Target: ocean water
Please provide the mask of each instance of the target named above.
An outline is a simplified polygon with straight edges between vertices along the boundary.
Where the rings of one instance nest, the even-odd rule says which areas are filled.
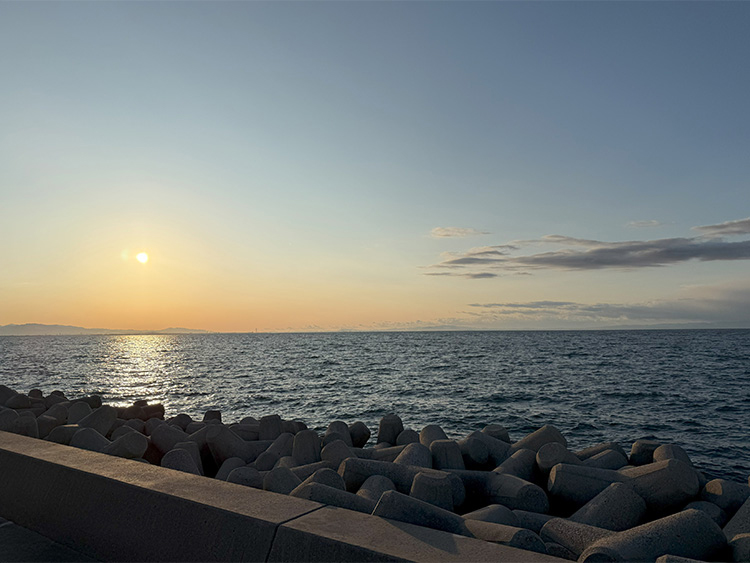
[[[450,436],[458,437],[492,422],[504,425],[515,440],[547,423],[560,428],[573,451],[603,441],[618,441],[627,451],[634,440],[648,436],[683,446],[706,475],[745,482],[750,474],[750,330],[689,330],[681,331],[602,331],[256,334],[0,337],[0,382],[25,393],[36,387],[47,393],[59,388],[69,396],[98,393],[109,403],[126,405],[139,398],[164,403],[168,416],[183,412],[200,420],[206,409],[221,409],[224,421],[276,413],[285,418],[302,420],[311,428],[323,431],[331,420],[364,421],[375,435],[379,418],[392,411],[400,415],[406,426],[418,430],[426,424],[440,424]]]

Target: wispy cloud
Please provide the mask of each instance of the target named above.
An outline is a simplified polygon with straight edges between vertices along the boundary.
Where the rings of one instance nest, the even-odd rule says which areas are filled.
[[[445,238],[456,237],[460,238],[473,236],[486,235],[491,234],[488,232],[479,230],[472,228],[446,227],[436,227],[431,230],[430,236],[434,238]]]
[[[711,323],[739,325],[750,325],[750,283],[735,284],[689,287],[682,290],[678,298],[657,300],[643,303],[596,303],[592,304],[564,301],[505,302],[473,303],[469,305],[485,322],[502,321],[533,321],[541,323],[555,321],[602,323]]]
[[[632,221],[627,223],[626,226],[634,228],[652,228],[659,227],[665,224],[657,220],[639,220],[637,221]]]
[[[433,276],[445,276],[460,277],[470,279],[485,279],[498,277],[499,274],[494,273],[490,272],[471,272],[467,273],[451,272],[442,271],[440,272],[428,272],[424,275]]]
[[[715,236],[722,236],[743,235],[750,234],[750,218],[724,222],[719,224],[693,227],[693,230],[703,233],[706,236],[714,237]]]
[[[548,235],[539,239],[518,241],[508,244],[475,248],[462,253],[444,254],[442,261],[428,268],[443,269],[461,269],[472,272],[503,271],[525,272],[544,269],[571,270],[630,269],[660,267],[692,261],[729,261],[750,259],[750,240],[731,242],[721,239],[720,235],[735,235],[750,234],[750,218],[694,228],[704,236],[660,239],[640,241],[609,242],[558,235]],[[513,255],[513,251],[540,244],[565,247],[544,252]]]

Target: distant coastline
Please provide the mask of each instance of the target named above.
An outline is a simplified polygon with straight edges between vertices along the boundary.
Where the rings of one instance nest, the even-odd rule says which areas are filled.
[[[673,324],[641,325],[631,325],[592,327],[517,328],[497,328],[464,327],[451,325],[439,326],[427,326],[415,328],[316,330],[293,330],[266,332],[261,333],[345,333],[396,332],[565,332],[580,331],[584,332],[597,331],[692,330],[749,330],[748,326],[731,326],[714,323],[677,323]],[[0,325],[0,336],[58,336],[91,335],[148,335],[217,334],[247,334],[258,331],[214,331],[177,327],[154,330],[124,329],[89,328],[67,325],[54,325],[34,323],[16,324]]]
[[[66,325],[51,325],[35,323],[27,323],[25,324],[11,324],[0,326],[0,336],[24,336],[49,335],[53,336],[70,335],[139,335],[157,334],[159,335],[168,334],[208,334],[212,332],[200,329],[194,329],[174,327],[156,330],[118,329],[88,328]]]

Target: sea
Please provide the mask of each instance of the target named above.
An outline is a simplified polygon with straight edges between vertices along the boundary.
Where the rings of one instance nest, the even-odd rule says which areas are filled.
[[[505,426],[514,441],[547,423],[556,426],[565,436],[572,451],[605,441],[617,441],[628,451],[634,440],[647,437],[682,446],[709,478],[721,477],[744,483],[750,474],[750,330],[631,330],[627,331],[425,332],[43,336],[0,337],[0,382],[24,393],[36,387],[46,394],[58,388],[69,397],[98,393],[109,404],[128,405],[138,398],[165,404],[168,416],[185,413],[200,421],[207,409],[220,409],[225,422],[271,414],[300,421],[321,432],[334,420],[363,421],[376,434],[379,419],[387,413],[398,413],[406,427],[418,430],[428,424],[439,424],[449,436],[458,438],[493,422]]]

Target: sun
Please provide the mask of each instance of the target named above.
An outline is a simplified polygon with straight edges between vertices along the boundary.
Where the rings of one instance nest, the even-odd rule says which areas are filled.
[[[136,255],[136,259],[140,262],[144,264],[148,261],[149,258],[147,253],[143,252],[140,253]]]

